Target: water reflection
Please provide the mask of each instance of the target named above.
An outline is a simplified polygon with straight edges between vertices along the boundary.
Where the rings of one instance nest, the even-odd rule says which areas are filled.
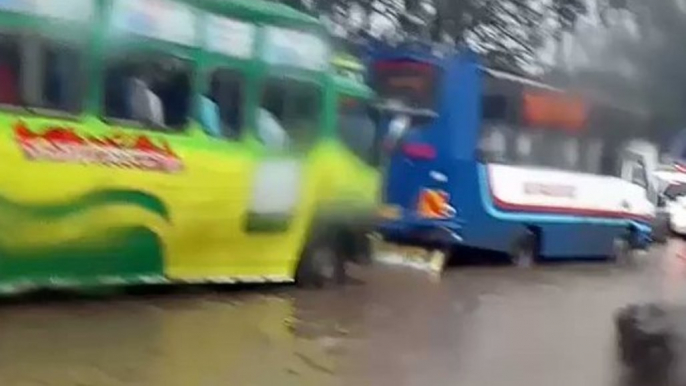
[[[292,299],[274,296],[248,296],[237,301],[233,296],[204,296],[181,299],[173,297],[156,300],[155,305],[143,300],[116,300],[103,303],[72,302],[11,307],[0,311],[0,385],[147,385],[151,386],[226,385],[311,385],[324,386],[334,384],[335,363],[316,341],[294,337],[290,325],[294,315]]]
[[[686,279],[686,263],[676,255],[686,251],[686,244],[676,240],[665,248],[657,248],[633,267],[622,267],[609,263],[574,263],[544,266],[522,271],[506,266],[461,266],[449,271],[438,282],[426,272],[399,267],[371,267],[351,274],[362,281],[342,288],[303,292],[294,288],[237,290],[203,289],[153,297],[140,296],[42,303],[26,302],[0,306],[0,385],[135,385],[158,386],[218,385],[321,386],[358,385],[389,386],[442,385],[613,385],[617,374],[613,318],[617,309],[629,303],[659,300],[682,301]]]

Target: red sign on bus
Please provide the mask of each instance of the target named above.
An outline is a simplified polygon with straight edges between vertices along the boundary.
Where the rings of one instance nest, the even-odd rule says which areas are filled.
[[[588,107],[584,101],[579,98],[554,92],[532,91],[528,90],[523,93],[523,118],[527,126],[557,129],[569,131],[580,131],[585,127],[588,117]]]

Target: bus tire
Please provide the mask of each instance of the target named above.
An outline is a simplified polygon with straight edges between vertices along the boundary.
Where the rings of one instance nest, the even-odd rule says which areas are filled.
[[[367,266],[371,264],[373,259],[373,252],[372,243],[369,235],[365,233],[361,232],[356,232],[355,237],[355,248],[355,252],[351,258],[351,262],[360,265]]]
[[[538,263],[540,250],[540,239],[536,232],[528,229],[515,239],[510,254],[510,259],[513,265],[519,268],[529,268]]]
[[[612,242],[612,252],[611,259],[615,262],[622,265],[628,265],[633,263],[633,259],[634,253],[632,246],[631,239],[631,232],[626,234],[620,235],[614,238]]]
[[[662,244],[667,243],[668,239],[671,234],[670,223],[668,216],[659,216],[656,220],[654,224],[653,231],[653,239],[655,243]]]
[[[296,282],[299,286],[307,288],[321,288],[330,285],[340,284],[344,281],[345,275],[345,262],[338,249],[336,243],[336,239],[330,232],[315,232],[308,243],[301,257],[296,273]]]

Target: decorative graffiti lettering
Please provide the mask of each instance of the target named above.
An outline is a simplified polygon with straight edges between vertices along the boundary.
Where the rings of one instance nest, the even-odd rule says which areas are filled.
[[[524,186],[524,190],[525,194],[530,195],[535,195],[552,197],[563,198],[576,198],[576,189],[574,186],[562,185],[545,184],[537,183],[526,183]]]
[[[21,120],[14,125],[15,139],[27,159],[37,161],[89,164],[171,173],[180,172],[183,168],[182,161],[171,149],[166,141],[159,141],[157,145],[147,135],[127,135],[117,134],[98,136],[77,133],[73,128],[53,127],[46,128],[39,133],[30,130]]]

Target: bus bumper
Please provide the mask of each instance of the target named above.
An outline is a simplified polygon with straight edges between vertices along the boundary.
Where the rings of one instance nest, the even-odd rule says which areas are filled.
[[[648,249],[653,241],[653,230],[651,226],[643,224],[638,224],[633,224],[634,230],[633,234],[632,247],[635,249]]]

